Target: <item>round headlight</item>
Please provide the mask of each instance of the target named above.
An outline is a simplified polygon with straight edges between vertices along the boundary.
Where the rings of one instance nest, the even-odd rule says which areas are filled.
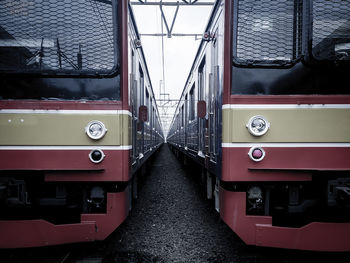
[[[100,139],[106,134],[107,130],[105,126],[102,122],[94,120],[94,121],[89,122],[85,129],[85,131],[90,138],[96,140]]]
[[[268,130],[270,126],[270,123],[262,116],[257,115],[259,116],[254,116],[251,118],[246,126],[251,134],[255,136],[261,136],[265,134]]]

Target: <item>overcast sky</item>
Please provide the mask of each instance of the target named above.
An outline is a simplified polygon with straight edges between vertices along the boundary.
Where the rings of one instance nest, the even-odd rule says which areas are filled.
[[[164,37],[164,47],[165,81],[165,93],[169,93],[171,99],[179,99],[199,45],[201,40],[195,40],[195,37],[174,37],[170,38]],[[180,6],[178,12],[172,33],[186,33],[191,34],[195,33],[202,34],[208,21],[212,6]],[[163,78],[162,73],[162,37],[141,36],[142,45],[144,50],[154,91],[157,98],[159,98],[160,87],[160,83]],[[157,33],[161,33],[161,14],[159,6],[133,6],[136,21],[140,34]],[[167,22],[170,28],[175,12],[176,7],[170,6],[163,6],[163,8]],[[166,34],[166,28],[163,24],[163,30]],[[209,0],[198,0],[201,2]]]

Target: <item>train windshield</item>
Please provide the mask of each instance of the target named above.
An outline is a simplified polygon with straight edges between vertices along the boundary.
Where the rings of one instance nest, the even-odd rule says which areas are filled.
[[[332,0],[328,1],[320,0],[314,0],[312,10],[313,14],[312,43],[312,52],[314,57],[319,60],[345,60],[350,61],[350,1],[338,0]]]
[[[76,0],[72,1],[62,0],[1,0],[0,5],[0,71],[48,72],[64,74],[91,72],[97,73],[110,72],[117,69],[119,64],[116,17],[117,0]]]
[[[311,47],[313,57],[318,60],[350,60],[350,1],[338,0],[314,0],[310,2],[310,6],[306,6],[307,1],[273,0],[269,1],[257,0],[239,0],[235,1],[233,17],[233,52],[234,60],[237,64],[250,65],[283,65],[292,63],[297,60]]]

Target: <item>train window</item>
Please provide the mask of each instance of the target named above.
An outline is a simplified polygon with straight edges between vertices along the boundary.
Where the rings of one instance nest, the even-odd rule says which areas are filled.
[[[234,6],[233,23],[233,34],[234,40],[233,49],[234,61],[238,64],[284,64],[293,61],[300,57],[302,50],[301,38],[302,34],[302,21],[301,17],[302,11],[301,1],[279,0],[264,1],[250,0],[238,0]]]
[[[181,129],[180,128],[179,126],[180,126],[179,118],[179,114],[177,112],[176,118],[176,122],[177,130]]]
[[[150,118],[149,119],[150,113],[150,99],[148,90],[146,88],[146,100],[145,105],[147,106],[148,114],[147,122],[149,122]]]
[[[141,67],[141,64],[139,64],[139,81],[138,94],[137,105],[139,106],[143,105],[144,101],[144,75],[143,71]]]
[[[185,102],[184,106],[185,104],[185,109],[184,116],[185,120],[184,120],[186,124],[188,120],[188,105],[189,107],[188,102],[188,96],[186,93],[185,98]]]
[[[152,109],[153,101],[151,98],[150,101],[148,108],[149,115],[148,119],[150,123],[151,127],[153,125],[152,120],[152,112],[153,114]]]
[[[185,114],[184,108],[184,104],[181,108],[181,127],[184,127],[185,125],[185,117],[184,112]]]
[[[62,74],[70,74],[86,72],[101,73],[109,73],[117,69],[119,64],[117,25],[117,0],[95,1],[78,0],[72,1],[58,1],[54,0],[38,1],[24,1],[2,0],[0,4],[0,70],[4,71],[29,72],[48,71],[54,73],[58,71]]]
[[[190,105],[189,110],[189,120],[194,120],[195,118],[195,84],[193,84],[189,93],[190,96],[189,107]]]
[[[350,60],[350,1],[338,0],[332,0],[328,1],[320,0],[313,0],[312,17],[313,17],[312,40],[312,52],[314,57],[319,60]]]
[[[156,117],[155,112],[155,110],[154,107],[152,111],[154,112],[152,113],[153,123],[152,121],[153,125],[152,126],[156,125],[155,124]]]
[[[198,69],[198,96],[199,100],[203,100],[205,97],[205,79],[206,73],[205,60],[205,56],[202,60],[200,65]]]

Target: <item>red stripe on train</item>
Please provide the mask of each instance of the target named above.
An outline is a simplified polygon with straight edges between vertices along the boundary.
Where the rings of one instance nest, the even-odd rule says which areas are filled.
[[[222,148],[222,162],[223,166],[222,181],[300,181],[311,180],[311,171],[333,171],[350,170],[350,164],[349,160],[350,152],[350,147],[298,147],[294,148],[290,147],[264,147],[265,155],[264,159],[260,162],[256,162],[250,159],[248,155],[250,148],[240,147]]]
[[[104,150],[105,157],[101,163],[95,164],[89,158],[89,154],[91,150],[38,150],[32,149],[34,150],[0,150],[0,164],[1,170],[14,170],[37,171],[44,171],[46,174],[46,180],[49,181],[129,181],[129,150]]]

